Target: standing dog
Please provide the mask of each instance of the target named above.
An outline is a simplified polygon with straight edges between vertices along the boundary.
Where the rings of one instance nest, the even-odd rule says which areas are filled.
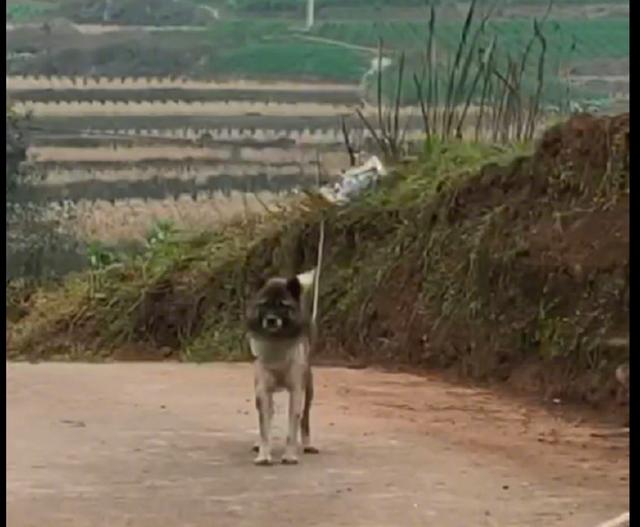
[[[318,453],[317,449],[311,446],[309,413],[313,397],[313,383],[309,359],[312,339],[312,322],[310,314],[310,292],[313,288],[315,270],[288,279],[279,277],[269,279],[259,290],[249,304],[246,317],[250,347],[255,359],[255,383],[256,407],[258,412],[260,437],[254,464],[267,465],[272,464],[271,449],[271,427],[273,415],[273,393],[286,389],[289,394],[288,435],[282,462],[286,464],[298,463],[299,437],[301,432],[304,453]]]

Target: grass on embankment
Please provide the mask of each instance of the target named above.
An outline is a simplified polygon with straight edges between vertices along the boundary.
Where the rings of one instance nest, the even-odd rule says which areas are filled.
[[[129,356],[160,358],[171,355],[187,360],[235,360],[248,358],[241,321],[244,303],[258,275],[306,269],[315,264],[319,217],[326,214],[327,243],[320,304],[322,336],[319,357],[453,369],[473,379],[511,379],[521,387],[593,400],[610,397],[614,369],[629,353],[606,348],[607,340],[628,333],[628,122],[624,116],[613,120],[578,117],[549,131],[533,155],[523,156],[524,148],[461,144],[429,144],[421,161],[401,168],[379,188],[347,207],[324,209],[311,201],[284,214],[184,240],[172,235],[153,244],[145,255],[101,271],[74,276],[62,284],[36,290],[27,297],[11,294],[23,313],[8,328],[8,357],[88,359]]]

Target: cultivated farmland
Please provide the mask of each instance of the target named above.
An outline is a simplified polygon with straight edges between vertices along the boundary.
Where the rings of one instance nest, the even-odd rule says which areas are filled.
[[[349,165],[340,124],[343,119],[357,148],[364,153],[376,151],[372,135],[355,115],[356,108],[376,123],[375,74],[379,42],[388,65],[383,71],[383,96],[394,96],[400,52],[406,57],[400,112],[407,141],[418,146],[425,132],[411,77],[424,71],[423,57],[429,17],[420,1],[377,2],[373,7],[355,0],[321,3],[312,30],[303,31],[304,15],[297,3],[280,2],[277,12],[260,1],[228,3],[212,2],[154,2],[151,12],[142,1],[124,1],[117,12],[108,12],[85,0],[48,1],[10,0],[7,5],[7,91],[16,111],[33,111],[30,160],[46,178],[21,190],[21,199],[47,203],[54,215],[65,209],[65,222],[84,243],[99,238],[114,243],[142,237],[152,223],[166,218],[185,228],[207,228],[236,215],[267,211],[265,205],[282,199],[290,190],[315,184],[318,158],[326,181]],[[559,1],[543,24],[546,45],[544,71],[546,88],[541,99],[546,108],[559,108],[569,100],[594,102],[599,108],[628,99],[628,5],[609,1],[598,5]],[[479,40],[486,45],[496,36],[501,60],[520,52],[532,40],[532,17],[545,18],[545,2],[512,3],[494,13]],[[446,91],[446,68],[452,63],[467,7],[440,2],[433,41],[439,90]],[[530,94],[536,90],[540,49],[535,41],[522,84]],[[479,113],[475,98],[467,111],[470,116]],[[104,221],[110,213],[119,217],[117,222]],[[142,219],[146,207],[150,217]],[[216,214],[204,213],[214,207]]]

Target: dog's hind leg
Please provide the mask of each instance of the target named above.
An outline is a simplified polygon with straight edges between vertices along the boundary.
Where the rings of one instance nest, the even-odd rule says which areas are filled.
[[[254,461],[255,465],[269,465],[272,463],[271,452],[271,437],[270,437],[273,412],[273,398],[271,393],[264,391],[259,391],[256,396],[256,407],[258,412],[259,420],[260,439],[258,449],[258,454]]]
[[[305,388],[305,399],[301,423],[301,436],[303,448],[303,452],[313,454],[319,453],[319,450],[315,447],[311,445],[310,436],[310,411],[314,394],[312,374],[310,368],[307,375],[307,382]]]

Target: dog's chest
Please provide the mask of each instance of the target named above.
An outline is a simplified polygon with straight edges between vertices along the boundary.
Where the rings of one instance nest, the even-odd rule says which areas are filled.
[[[290,341],[267,341],[251,338],[250,337],[249,342],[252,354],[264,364],[272,364],[275,366],[280,363],[306,363],[308,359],[309,347],[308,339],[301,338]]]
[[[256,372],[259,378],[268,385],[270,390],[277,391],[290,388],[303,383],[308,366],[309,344],[308,339],[297,339],[290,343],[278,342],[266,342],[249,338],[252,352],[256,358]]]

